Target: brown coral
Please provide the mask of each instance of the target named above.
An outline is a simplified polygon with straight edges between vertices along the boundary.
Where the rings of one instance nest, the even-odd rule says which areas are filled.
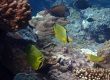
[[[0,0],[0,29],[4,29],[10,31],[15,31],[21,28],[22,28],[28,24],[28,21],[30,18],[31,9],[29,3],[28,5],[27,0]]]
[[[82,79],[87,80],[110,80],[110,70],[101,68],[80,68],[82,69],[77,69],[73,71],[76,73],[76,76]]]

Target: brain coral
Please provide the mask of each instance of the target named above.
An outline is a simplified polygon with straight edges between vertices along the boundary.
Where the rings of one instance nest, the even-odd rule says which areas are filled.
[[[27,0],[0,0],[0,29],[4,29],[10,31],[15,31],[21,28],[22,28],[28,24],[28,20],[30,19],[30,15],[31,11],[30,4],[27,3]]]

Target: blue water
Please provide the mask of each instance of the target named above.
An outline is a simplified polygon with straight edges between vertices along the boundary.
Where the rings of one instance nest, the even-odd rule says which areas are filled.
[[[50,6],[50,2],[49,4],[46,0],[29,0],[30,6],[31,4],[32,11],[31,15],[33,16],[37,15],[35,14],[42,10],[46,8],[47,10]]]
[[[44,9],[48,9],[52,6],[56,4],[63,4],[69,7],[73,7],[74,2],[78,0],[29,0],[29,4],[30,3],[32,10],[32,14],[31,12],[32,16],[33,16],[37,15],[35,14]],[[101,7],[110,8],[110,4],[109,6],[110,2],[109,0],[87,0],[91,5],[97,7]]]

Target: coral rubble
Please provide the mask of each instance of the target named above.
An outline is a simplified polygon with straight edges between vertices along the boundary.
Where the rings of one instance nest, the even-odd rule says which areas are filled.
[[[77,69],[72,72],[76,73],[76,76],[79,78],[81,78],[85,80],[110,80],[110,70],[101,68],[80,68],[82,69]]]
[[[9,31],[15,31],[19,29],[23,28],[23,27],[28,25],[28,21],[31,17],[30,16],[31,11],[30,4],[27,3],[27,0],[0,0],[0,30],[1,28]]]

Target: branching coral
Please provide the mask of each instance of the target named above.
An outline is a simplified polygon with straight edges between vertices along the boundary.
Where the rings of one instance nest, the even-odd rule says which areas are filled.
[[[27,0],[0,0],[0,30],[1,28],[9,31],[15,31],[21,28],[22,28],[28,24],[28,21],[30,18],[31,9],[29,3],[28,5]]]
[[[78,76],[78,77],[83,79],[86,80],[110,80],[110,70],[101,68],[80,68],[82,69],[77,69],[73,71],[77,74],[75,75]]]

